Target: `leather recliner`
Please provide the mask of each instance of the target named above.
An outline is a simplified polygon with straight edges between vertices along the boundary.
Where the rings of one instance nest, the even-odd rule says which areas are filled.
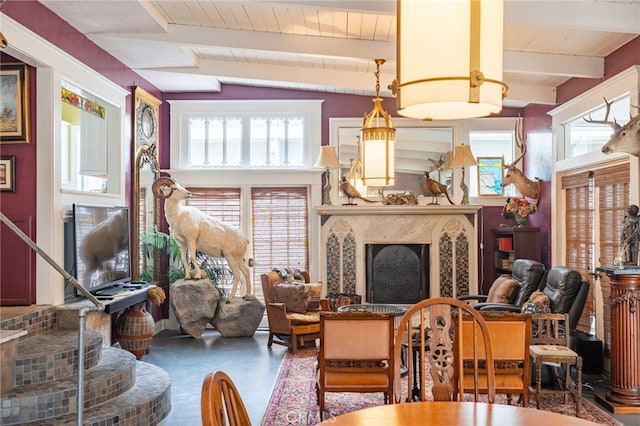
[[[511,278],[516,281],[516,289],[512,300],[510,304],[492,302],[487,300],[487,296],[462,296],[458,298],[461,300],[478,300],[480,303],[473,304],[473,307],[481,311],[488,310],[495,310],[515,312],[520,312],[522,306],[529,298],[532,293],[539,288],[546,278],[546,272],[543,264],[531,259],[517,259],[513,262],[512,269],[512,274]]]
[[[584,308],[589,288],[589,283],[583,280],[582,275],[577,271],[564,266],[554,266],[548,272],[546,280],[540,289],[550,300],[550,309],[552,313],[569,313],[569,329],[574,332]]]

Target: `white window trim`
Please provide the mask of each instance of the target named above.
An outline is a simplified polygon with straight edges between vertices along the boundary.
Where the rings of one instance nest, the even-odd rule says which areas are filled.
[[[305,168],[311,168],[320,150],[321,140],[321,108],[323,100],[205,100],[201,101],[185,100],[169,100],[171,112],[171,132],[170,136],[171,142],[171,168],[176,169],[187,169],[188,157],[188,119],[194,115],[210,114],[214,115],[218,114],[223,115],[236,114],[258,116],[272,116],[280,114],[297,114],[305,117],[305,145],[304,162]],[[276,172],[281,173],[289,171],[278,167]],[[220,170],[214,168],[210,170]]]

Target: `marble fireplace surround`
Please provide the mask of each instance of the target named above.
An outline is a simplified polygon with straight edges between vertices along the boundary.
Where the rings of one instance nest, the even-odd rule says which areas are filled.
[[[326,284],[324,290],[326,294],[344,293],[361,295],[366,303],[366,244],[429,244],[429,289],[430,297],[447,296],[454,297],[466,294],[477,294],[478,278],[478,213],[482,206],[475,205],[446,206],[442,205],[426,206],[322,206],[316,208],[320,232],[320,254],[319,269],[320,279]]]

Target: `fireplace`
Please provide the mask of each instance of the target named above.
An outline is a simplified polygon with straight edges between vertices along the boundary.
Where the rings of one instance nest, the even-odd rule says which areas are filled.
[[[414,304],[429,297],[429,244],[366,244],[366,300],[370,303],[395,304]]]
[[[320,245],[318,262],[319,268],[319,280],[323,282],[325,294],[354,294],[362,296],[363,302],[393,304],[408,291],[413,293],[409,304],[427,297],[456,296],[478,293],[478,260],[481,256],[478,246],[478,212],[482,206],[470,205],[450,206],[436,205],[400,206],[368,205],[364,206],[323,206],[315,208],[319,217]],[[374,246],[389,247],[391,261],[381,259],[380,275],[384,277],[388,272],[393,276],[380,284],[374,283],[371,291],[367,259]],[[414,263],[411,267],[393,259],[396,254],[405,250]],[[419,283],[399,282],[398,276],[404,273],[420,277]]]

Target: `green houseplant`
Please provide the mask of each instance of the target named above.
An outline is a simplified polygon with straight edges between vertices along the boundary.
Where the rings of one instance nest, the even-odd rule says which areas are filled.
[[[156,259],[156,251],[160,250],[160,259],[168,259],[168,266],[166,272],[167,281],[170,284],[185,277],[185,271],[181,259],[181,253],[180,248],[176,240],[170,235],[160,231],[155,226],[152,231],[148,233],[141,234],[140,238],[144,248],[145,263],[140,272],[140,279],[144,281],[150,282],[154,281],[154,259]],[[231,271],[222,263],[220,259],[213,258],[197,251],[196,257],[196,261],[202,270],[206,272],[208,277],[214,285],[219,293],[222,300],[226,298],[225,290],[219,285],[225,277],[230,275]]]

